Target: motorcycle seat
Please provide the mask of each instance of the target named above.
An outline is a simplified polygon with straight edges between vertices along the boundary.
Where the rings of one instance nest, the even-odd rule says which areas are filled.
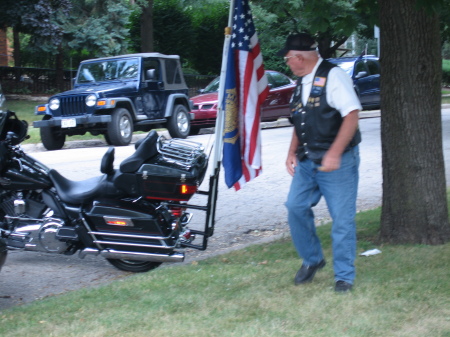
[[[123,173],[132,173],[137,172],[140,167],[148,160],[158,154],[157,146],[158,134],[153,129],[142,141],[137,147],[135,152],[130,156],[121,162],[120,167],[120,171]]]
[[[105,174],[110,175],[114,173],[114,169],[115,149],[114,147],[110,147],[104,155],[101,162],[101,169],[100,167],[101,172]]]
[[[98,176],[81,181],[74,181],[66,178],[52,168],[49,172],[49,176],[53,183],[61,200],[66,203],[73,205],[80,205],[89,202],[95,197],[103,194],[105,189],[105,183],[107,183],[107,175]]]

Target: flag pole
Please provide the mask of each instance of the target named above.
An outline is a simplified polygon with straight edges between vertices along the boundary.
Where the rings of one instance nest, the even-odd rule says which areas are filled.
[[[229,20],[228,25],[225,29],[225,36],[219,85],[218,96],[218,105],[215,129],[215,134],[216,134],[214,146],[213,166],[212,171],[210,176],[208,198],[207,214],[205,221],[205,225],[203,249],[206,249],[207,243],[207,238],[213,235],[215,222],[215,215],[218,193],[218,186],[223,144],[223,138],[225,118],[224,114],[223,103],[228,54],[229,53],[232,29],[234,4],[234,0],[230,0]]]
[[[215,130],[216,138],[215,136],[214,155],[214,163],[213,170],[217,169],[220,165],[222,154],[224,124],[225,120],[223,102],[225,83],[225,76],[227,69],[227,63],[231,37],[232,32],[232,28],[231,28],[233,20],[234,0],[231,0],[230,3],[229,18],[228,25],[225,29],[225,35],[220,76],[219,88],[218,93],[218,103],[216,123]]]

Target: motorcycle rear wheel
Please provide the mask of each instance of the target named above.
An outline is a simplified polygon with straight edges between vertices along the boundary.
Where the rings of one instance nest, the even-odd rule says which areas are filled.
[[[152,270],[156,268],[162,264],[161,262],[141,261],[135,260],[113,259],[106,259],[107,261],[115,267],[121,270],[131,272],[137,273],[140,272],[146,272]]]

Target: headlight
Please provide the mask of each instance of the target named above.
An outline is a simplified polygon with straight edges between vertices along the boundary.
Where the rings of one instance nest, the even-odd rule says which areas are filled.
[[[85,102],[88,107],[91,107],[95,105],[97,100],[96,96],[92,94],[91,94],[87,96]]]
[[[57,110],[60,106],[60,100],[58,98],[54,98],[49,101],[49,108],[52,110]]]

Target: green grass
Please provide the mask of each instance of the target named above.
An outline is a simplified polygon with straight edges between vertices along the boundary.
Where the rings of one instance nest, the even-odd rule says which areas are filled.
[[[10,110],[16,112],[20,120],[25,120],[29,123],[28,131],[29,139],[25,140],[22,144],[35,144],[41,142],[39,129],[32,127],[33,121],[41,120],[43,116],[36,115],[34,113],[36,105],[46,103],[46,101],[38,101],[18,100],[14,100],[8,99],[6,103],[5,107]],[[66,141],[75,140],[82,140],[99,139],[103,140],[105,138],[102,136],[94,136],[89,133],[82,136],[71,136],[66,138]]]
[[[378,247],[383,253],[369,257],[358,256],[356,263],[358,275],[353,292],[348,294],[336,294],[333,289],[333,275],[329,234],[330,224],[318,228],[329,264],[317,274],[313,282],[302,286],[293,286],[293,276],[301,264],[288,238],[268,244],[252,246],[235,252],[186,265],[174,265],[157,269],[148,273],[131,276],[94,289],[85,289],[51,297],[0,312],[0,336],[139,336],[259,336],[334,336],[422,336],[450,336],[450,244],[436,246],[414,245],[377,245],[380,209],[358,213],[358,252]]]
[[[41,101],[15,100],[10,99],[6,101],[6,108],[10,110],[15,111],[20,119],[25,120],[29,123],[28,134],[30,138],[24,141],[23,144],[35,144],[41,142],[40,137],[39,129],[32,127],[33,121],[41,120],[42,116],[35,115],[34,113],[36,105],[42,104],[47,102]],[[71,136],[66,138],[66,141],[77,140],[85,140],[98,139],[103,140],[104,138],[102,135],[96,136],[91,135],[89,132],[84,135],[80,136]],[[442,104],[450,104],[450,97],[442,97]],[[442,95],[450,94],[450,89],[442,89]]]

